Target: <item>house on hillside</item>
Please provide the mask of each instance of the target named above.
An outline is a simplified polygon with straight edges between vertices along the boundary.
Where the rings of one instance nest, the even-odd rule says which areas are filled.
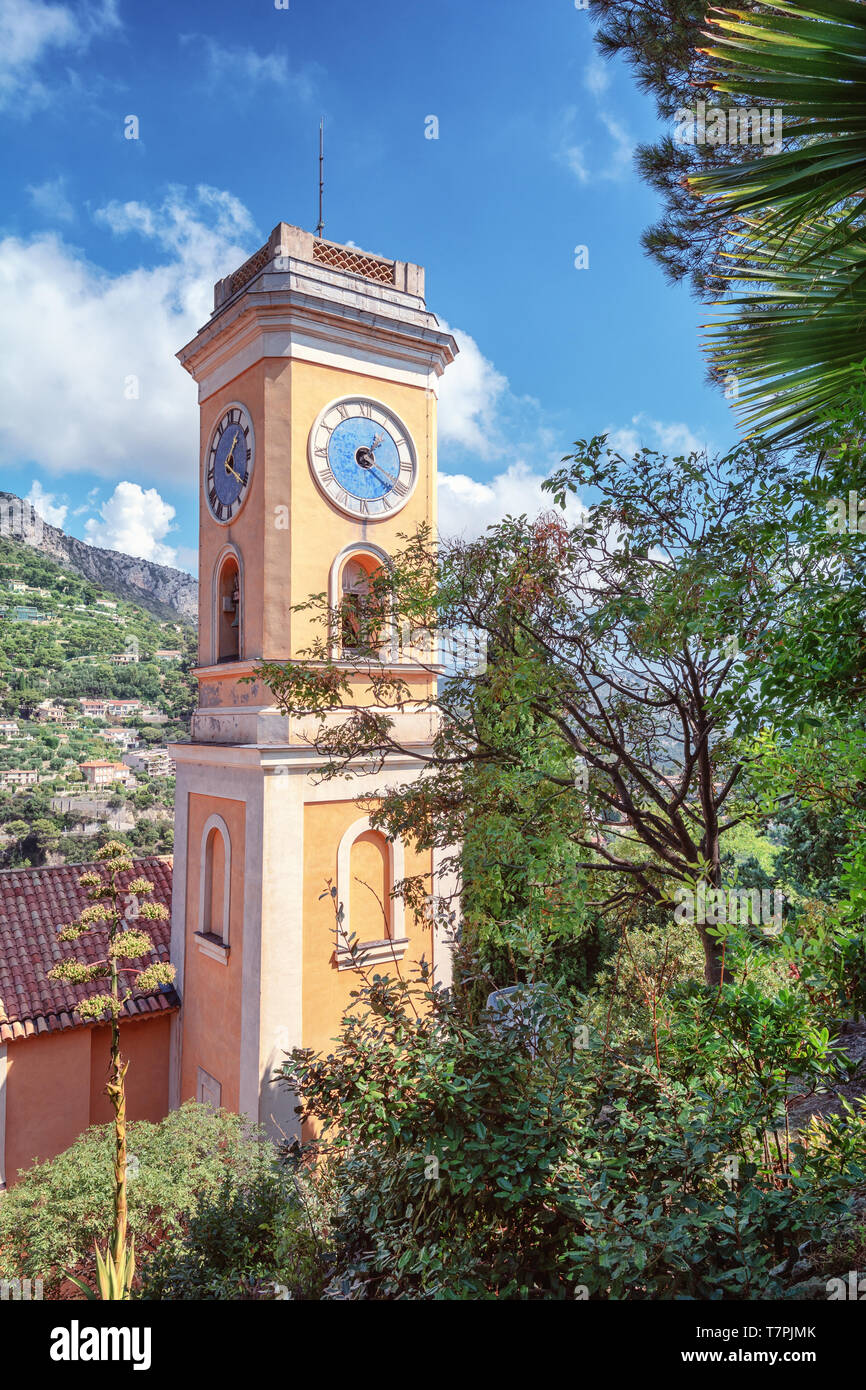
[[[90,902],[78,878],[87,869],[100,869],[100,864],[0,871],[0,1190],[13,1183],[19,1170],[67,1149],[89,1125],[111,1121],[113,1113],[104,1092],[109,1066],[110,1024],[82,1022],[75,1005],[95,991],[93,985],[71,985],[46,979],[50,968],[73,955],[87,964],[105,956],[105,930],[94,930],[73,944],[59,944],[56,938],[57,927],[74,919]],[[127,1118],[157,1121],[168,1112],[170,1024],[180,1005],[176,991],[171,986],[144,993],[133,992],[120,1018],[122,1052],[131,1062],[127,1084]],[[132,873],[120,880],[144,876],[155,886],[152,900],[171,908],[172,860],[156,857],[134,861]],[[155,946],[155,959],[169,960],[169,922],[154,921],[147,924]]]
[[[99,734],[101,738],[126,750],[136,745],[139,737],[137,730],[120,726],[113,726],[107,728]]]
[[[67,710],[62,706],[49,699],[38,703],[35,712],[35,718],[41,722],[53,722],[68,726],[72,720]]]
[[[38,773],[36,769],[9,769],[0,772],[0,785],[18,787],[23,787],[36,785],[38,778]]]
[[[138,714],[141,710],[141,701],[137,699],[118,699],[106,697],[101,699],[80,699],[79,704],[83,715],[95,718],[127,718]]]
[[[102,787],[119,783],[126,786],[131,786],[135,784],[135,779],[131,769],[122,762],[113,762],[101,759],[87,760],[79,764],[79,769],[82,773],[86,782],[91,786]]]
[[[173,775],[174,768],[172,759],[168,748],[142,749],[122,754],[122,761],[130,768],[137,772],[142,771],[154,777],[165,777]]]

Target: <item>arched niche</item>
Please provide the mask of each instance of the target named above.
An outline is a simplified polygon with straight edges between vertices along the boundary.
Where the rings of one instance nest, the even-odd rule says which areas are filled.
[[[241,557],[235,546],[226,548],[218,558],[214,572],[213,663],[218,664],[241,660],[244,648],[243,578]]]

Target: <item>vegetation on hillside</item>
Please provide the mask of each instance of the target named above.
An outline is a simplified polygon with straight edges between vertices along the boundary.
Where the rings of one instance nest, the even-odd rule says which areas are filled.
[[[18,726],[14,733],[0,733],[0,867],[86,861],[107,839],[120,837],[138,854],[172,852],[174,779],[138,772],[135,787],[86,788],[79,764],[96,759],[119,761],[124,747],[106,737],[109,725],[127,728],[132,746],[150,747],[188,738],[189,720],[195,701],[195,631],[189,623],[160,621],[140,607],[89,582],[33,549],[8,540],[0,540],[0,719]],[[101,719],[83,713],[80,700],[139,700],[141,710]],[[39,780],[33,786],[6,785],[3,774],[14,769],[33,771]],[[61,718],[45,715],[46,701]],[[157,656],[157,652],[178,652],[179,657]]]

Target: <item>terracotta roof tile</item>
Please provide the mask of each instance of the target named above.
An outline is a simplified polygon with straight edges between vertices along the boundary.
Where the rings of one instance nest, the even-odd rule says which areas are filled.
[[[87,964],[105,957],[106,931],[98,927],[75,942],[61,946],[55,935],[58,927],[75,919],[90,900],[78,880],[83,872],[104,867],[98,863],[0,871],[0,1043],[82,1025],[75,1005],[101,986],[49,981],[46,973],[61,959],[74,957]],[[120,877],[121,886],[132,878],[144,876],[155,886],[150,900],[171,908],[172,862],[170,858],[152,857],[133,861],[132,872]],[[124,1009],[124,1016],[134,1017],[178,1008],[180,1000],[172,986],[143,995],[135,993]],[[170,921],[146,921],[145,925],[155,943],[157,960],[169,960]]]

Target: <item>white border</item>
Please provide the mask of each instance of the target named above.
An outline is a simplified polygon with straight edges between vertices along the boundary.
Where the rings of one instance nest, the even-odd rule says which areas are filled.
[[[420,474],[417,449],[412,435],[401,418],[391,406],[371,396],[356,393],[335,398],[321,409],[308,435],[307,450],[309,468],[317,488],[320,493],[335,510],[357,522],[374,523],[385,521],[396,515],[408,504],[416,489]],[[326,415],[340,404],[361,403],[370,404],[391,418],[398,426],[409,447],[413,465],[413,481],[402,501],[378,515],[370,514],[364,515],[355,510],[341,506],[328,491],[319,477],[314,461],[314,449],[317,435]]]
[[[234,524],[244,508],[252,491],[256,461],[256,443],[254,426],[251,412],[244,403],[236,400],[223,405],[209,432],[202,461],[202,490],[206,514],[216,524],[222,527],[228,527]],[[227,521],[221,521],[211,511],[207,489],[207,469],[209,456],[213,439],[220,421],[227,412],[233,408],[239,408],[247,418],[252,439],[251,461],[249,465],[249,480],[239,508]]]

